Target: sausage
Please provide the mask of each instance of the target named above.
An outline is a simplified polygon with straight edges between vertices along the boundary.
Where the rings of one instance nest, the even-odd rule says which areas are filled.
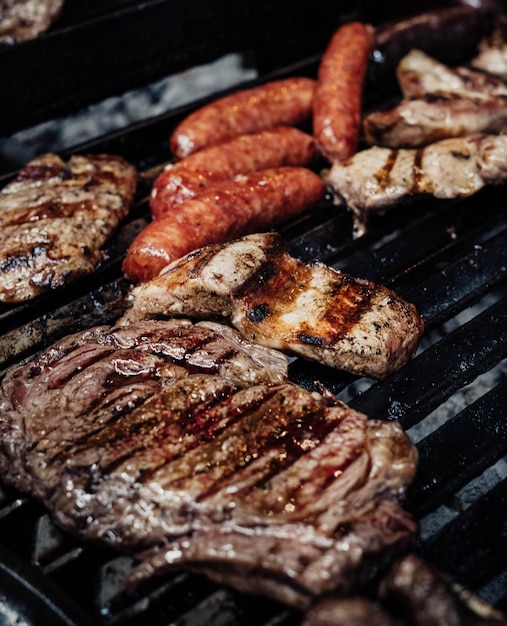
[[[290,165],[302,166],[310,163],[315,153],[315,143],[311,135],[293,127],[281,126],[255,133],[241,135],[218,145],[205,148],[167,167],[155,180],[150,196],[150,207],[153,218],[157,218],[171,210],[182,202],[188,200],[212,185],[230,179],[239,174],[245,174],[259,169]]]
[[[317,148],[322,155],[331,162],[341,161],[353,155],[357,150],[359,139],[364,82],[368,66],[368,59],[374,43],[373,27],[359,22],[350,22],[339,27],[331,38],[319,64],[316,90],[313,107],[313,132]]]
[[[183,158],[205,147],[219,143],[241,134],[252,133],[279,125],[297,126],[311,117],[313,96],[316,88],[316,80],[304,77],[294,77],[268,82],[263,85],[239,91],[219,99],[198,109],[182,120],[174,130],[170,138],[170,150],[177,159]]]
[[[247,234],[268,229],[298,216],[314,207],[325,196],[325,187],[321,177],[308,168],[293,166],[285,166],[277,168],[268,168],[247,174],[230,181],[219,183],[204,191],[196,197],[184,202],[168,214],[150,223],[134,240],[128,250],[122,266],[125,275],[134,282],[144,282],[157,275],[166,265],[192,251],[211,243],[222,243]]]

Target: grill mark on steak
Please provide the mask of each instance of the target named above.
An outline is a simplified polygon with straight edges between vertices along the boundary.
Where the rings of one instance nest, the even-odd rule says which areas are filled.
[[[149,467],[142,467],[136,480],[141,484],[149,482],[156,472],[160,472],[166,465],[180,459],[192,449],[219,434],[224,427],[217,427],[218,416],[213,419],[212,408],[225,400],[237,389],[223,379],[221,388],[215,390],[208,402],[200,401],[198,407],[192,406],[177,414],[177,419],[164,408],[163,402],[166,395],[174,396],[174,390],[168,390],[154,396],[142,405],[137,407],[127,416],[122,416],[121,431],[115,423],[110,423],[100,433],[94,443],[112,449],[119,444],[120,449],[116,455],[102,463],[101,470],[104,474],[114,473],[125,462],[135,460],[136,456],[151,448],[165,451],[165,455],[160,461],[151,463]],[[176,424],[179,431],[179,445],[177,451],[172,451],[167,447],[175,435]],[[83,441],[81,445],[69,451],[74,457],[81,452],[86,451],[89,446],[89,441]],[[176,386],[179,393],[189,386],[190,380],[186,379],[182,386]],[[208,416],[207,424],[202,421],[203,414]],[[192,419],[194,425],[189,427]],[[161,415],[164,420],[161,424]],[[169,428],[169,433],[164,431]]]
[[[270,389],[251,411],[242,416],[243,425],[236,421],[233,425],[246,430],[252,437],[253,444],[249,445],[248,456],[246,461],[240,449],[240,460],[235,464],[231,464],[230,470],[221,475],[217,481],[196,499],[202,501],[226,489],[238,472],[245,473],[252,464],[260,457],[267,454],[270,458],[260,477],[253,482],[237,490],[237,494],[247,503],[250,497],[255,498],[254,490],[269,490],[271,480],[281,472],[285,471],[294,463],[303,456],[317,440],[322,441],[327,434],[336,427],[339,420],[324,420],[323,414],[315,411],[292,415],[290,406],[285,406],[284,398],[279,389]],[[273,506],[265,513],[280,512],[287,502],[296,500],[295,496],[300,486],[291,489],[285,489],[285,500],[277,499],[278,510]],[[259,411],[268,404],[270,413],[275,415],[276,423],[273,429],[266,432]],[[308,439],[300,441],[297,436],[305,430],[314,434],[313,444]],[[279,398],[281,402],[280,410],[274,411],[270,403]]]

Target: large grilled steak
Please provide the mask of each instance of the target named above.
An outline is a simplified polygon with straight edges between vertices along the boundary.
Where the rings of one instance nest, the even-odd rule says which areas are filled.
[[[31,299],[40,294],[67,284],[75,278],[93,272],[105,256],[104,246],[130,208],[137,182],[136,169],[120,157],[113,155],[74,155],[66,163],[56,154],[44,154],[29,162],[0,193],[0,302],[18,302]]]
[[[347,593],[369,580],[416,539],[417,526],[399,502],[415,473],[417,452],[397,422],[369,420],[326,393],[311,393],[286,380],[287,358],[276,351],[249,343],[232,329],[213,322],[145,321],[127,327],[98,327],[61,340],[28,363],[9,370],[0,386],[0,473],[8,483],[41,499],[62,526],[86,539],[105,542],[137,557],[141,561],[133,576],[134,582],[170,568],[187,567],[245,591],[264,594],[293,606],[306,608],[314,597],[329,591]]]

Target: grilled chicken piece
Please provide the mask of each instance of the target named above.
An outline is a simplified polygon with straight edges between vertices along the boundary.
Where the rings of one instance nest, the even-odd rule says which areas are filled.
[[[504,81],[507,81],[507,42],[503,34],[507,25],[506,23],[503,30],[500,28],[495,29],[491,35],[480,42],[478,53],[471,61],[471,66],[476,69],[485,72],[491,76],[495,76]],[[504,19],[507,23],[507,18]]]
[[[92,272],[105,257],[103,246],[128,212],[133,198],[137,180],[136,169],[120,157],[109,155],[72,156],[67,164],[55,154],[45,154],[29,162],[14,180],[0,192],[0,301],[12,303],[29,300],[46,291],[60,287],[77,277]]]
[[[24,365],[9,370],[0,384],[0,474],[6,481],[43,501],[61,526],[87,540],[105,543],[139,559],[132,582],[171,568],[191,568],[241,590],[265,595],[295,607],[306,608],[319,594],[335,591],[344,594],[361,587],[415,544],[418,524],[401,505],[417,467],[417,450],[397,421],[367,418],[328,394],[312,393],[285,379],[287,359],[273,350],[247,342],[233,329],[214,323],[169,320],[143,322],[123,328],[104,326],[66,337]]]
[[[119,323],[124,325],[144,319],[178,315],[200,318],[226,319],[247,338],[253,341],[356,374],[381,379],[397,370],[414,355],[423,331],[423,322],[414,307],[386,288],[364,280],[358,280],[321,263],[306,264],[290,256],[282,245],[280,236],[274,233],[249,235],[227,244],[211,245],[200,249],[167,266],[158,277],[131,290],[132,305]]]
[[[0,0],[0,45],[11,44],[35,38],[45,32],[54,22],[59,17],[63,4],[63,0]]]
[[[492,97],[507,98],[507,85],[502,81],[478,71],[474,71],[462,66],[454,67],[447,66],[420,50],[415,49],[401,59],[397,69],[397,79],[403,95],[408,98],[424,97],[429,94],[447,96],[453,96],[486,100]]]
[[[486,133],[497,133],[507,127],[507,87],[502,81],[462,67],[450,68],[418,50],[414,50],[403,58],[398,67],[398,79],[405,98],[397,107],[386,111],[376,111],[364,117],[363,124],[364,139],[371,144],[394,148],[419,147],[438,140],[481,132]]]
[[[359,222],[364,224],[370,214],[383,213],[389,208],[411,197],[424,194],[443,199],[447,199],[470,195],[481,189],[484,185],[504,182],[507,178],[507,135],[492,135],[476,134],[467,137],[446,139],[420,149],[401,149],[397,150],[375,146],[360,152],[344,163],[337,163],[322,174],[328,190],[332,192],[336,205],[345,204],[355,213]]]

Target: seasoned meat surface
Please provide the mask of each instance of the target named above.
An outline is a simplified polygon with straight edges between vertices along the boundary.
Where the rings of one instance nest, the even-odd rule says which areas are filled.
[[[0,0],[0,45],[12,44],[38,37],[48,29],[58,17],[61,11],[63,4],[63,0]]]
[[[475,133],[498,133],[507,127],[507,86],[500,80],[462,67],[450,68],[418,50],[414,50],[402,59],[398,67],[398,80],[405,97],[393,110],[372,112],[363,119],[364,138],[371,144],[394,148],[408,148],[424,146],[432,142],[452,137],[459,137]]]
[[[288,365],[286,357],[280,353],[246,341],[233,329],[209,321],[195,325],[186,320],[151,321],[127,328],[100,326],[64,337],[24,367],[12,370],[3,380],[0,393],[0,424],[9,441],[8,446],[16,446],[19,452],[16,468],[4,464],[8,457],[0,455],[1,474],[16,482],[18,487],[42,495],[46,490],[51,491],[51,481],[58,480],[57,472],[48,467],[43,483],[38,487],[37,468],[40,462],[45,464],[50,450],[56,455],[59,447],[99,431],[108,423],[124,419],[132,409],[152,396],[162,388],[191,373],[215,375],[238,387],[262,383],[281,383],[286,379]],[[13,420],[24,419],[28,419],[22,428],[27,432],[18,431]],[[29,453],[32,445],[37,445],[37,452]],[[20,464],[26,469],[17,477]]]
[[[91,273],[104,258],[104,245],[129,211],[137,181],[136,169],[120,157],[109,155],[72,156],[67,164],[55,154],[45,154],[29,162],[14,180],[0,192],[0,302],[18,302],[31,299],[42,293],[63,286],[78,276]]]
[[[507,175],[507,135],[492,135],[476,134],[465,137],[446,139],[419,149],[393,149],[375,146],[359,152],[346,162],[335,164],[322,175],[328,188],[333,193],[335,204],[345,204],[363,221],[371,213],[382,213],[396,204],[415,196],[429,195],[442,199],[447,199],[471,195],[486,185],[505,182]]]
[[[282,245],[281,238],[276,233],[260,233],[241,238],[230,243],[205,247],[168,266],[158,277],[133,289],[131,306],[120,323],[160,316],[180,315],[193,317],[226,319],[248,339],[360,375],[383,378],[399,368],[413,356],[423,330],[423,323],[414,307],[383,286],[354,278],[318,262],[306,264],[290,256]]]
[[[405,491],[415,475],[417,452],[397,421],[369,420],[328,394],[311,393],[285,379],[287,359],[273,350],[249,343],[232,329],[217,324],[170,320],[145,322],[124,327],[98,327],[62,340],[29,362],[8,372],[0,386],[0,473],[6,481],[42,500],[63,527],[86,539],[104,542],[139,558],[134,582],[169,568],[188,567],[244,591],[264,594],[295,607],[305,608],[313,598],[328,591],[343,593],[362,586],[415,542],[418,527],[402,506]]]

